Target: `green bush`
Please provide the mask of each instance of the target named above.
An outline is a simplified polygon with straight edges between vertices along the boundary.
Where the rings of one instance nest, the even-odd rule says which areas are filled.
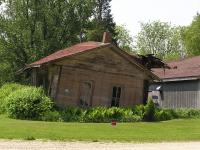
[[[162,109],[156,110],[156,120],[161,121],[175,119],[182,119],[180,118],[184,119],[195,118],[200,118],[200,110],[196,109],[187,109],[183,108],[185,109],[181,108],[183,109]]]
[[[137,105],[133,107],[132,110],[133,114],[140,116],[142,118],[143,118],[145,109],[145,106],[143,105]]]
[[[51,110],[53,106],[53,102],[47,97],[46,97],[42,88],[31,87],[27,87],[15,91],[9,95],[6,99],[6,110],[9,116],[9,117],[13,118],[22,119],[41,119],[43,115]]]
[[[158,121],[162,121],[169,120],[173,119],[173,117],[170,111],[164,110],[160,109],[162,110],[157,110],[155,114],[156,120]]]
[[[163,110],[168,112],[170,114],[172,119],[178,119],[179,117],[177,112],[176,109],[163,109]]]
[[[67,107],[64,109],[59,110],[61,115],[61,119],[66,122],[73,122],[77,121],[80,122],[82,119],[82,115],[84,114],[84,110],[82,108],[76,107]]]
[[[187,113],[188,118],[200,118],[200,110],[196,109],[189,109]]]
[[[111,108],[103,107],[85,108],[85,109],[77,107],[68,107],[64,109],[53,110],[55,111],[45,113],[42,118],[42,120],[47,121],[55,121],[74,122],[110,122],[113,120],[121,122],[137,122],[142,120],[142,117],[136,114],[133,114],[132,110],[128,108],[119,108],[113,107]]]
[[[82,120],[80,121],[87,122],[110,122],[110,118],[108,112],[107,108],[108,109],[109,108],[101,107],[93,107],[95,108],[90,108],[84,111],[83,115],[82,116]]]
[[[196,109],[177,109],[176,112],[178,117],[176,118],[200,118],[200,110]]]
[[[54,110],[52,111],[47,112],[42,115],[41,120],[46,121],[51,121],[55,122],[60,121],[62,122],[63,120],[60,113],[59,112],[59,111]]]
[[[144,113],[143,117],[144,121],[155,121],[156,119],[156,114],[155,116],[156,110],[156,109],[155,105],[151,99],[149,100],[148,101],[148,102],[144,109]]]
[[[7,83],[9,84],[4,84],[0,89],[0,114],[3,113],[5,113],[6,109],[5,107],[6,103],[6,98],[12,93],[19,89],[21,89],[25,87],[26,87],[26,86],[14,83]]]

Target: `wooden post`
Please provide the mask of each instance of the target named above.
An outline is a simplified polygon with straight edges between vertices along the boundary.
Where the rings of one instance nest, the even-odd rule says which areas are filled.
[[[59,72],[57,85],[56,90],[55,101],[57,98],[57,96],[59,92],[60,80],[62,72],[62,66],[59,66]]]

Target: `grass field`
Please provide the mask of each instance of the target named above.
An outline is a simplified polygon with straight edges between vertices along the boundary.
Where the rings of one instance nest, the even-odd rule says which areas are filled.
[[[65,140],[69,141],[73,140],[86,141],[117,141],[124,142],[122,141],[134,142],[149,142],[172,141],[195,141],[200,140],[200,119],[182,120],[174,120],[162,122],[152,123],[143,122],[137,123],[118,123],[117,126],[113,127],[108,123],[71,123],[51,122],[29,121],[10,119],[4,116],[0,116],[0,139],[34,139]]]

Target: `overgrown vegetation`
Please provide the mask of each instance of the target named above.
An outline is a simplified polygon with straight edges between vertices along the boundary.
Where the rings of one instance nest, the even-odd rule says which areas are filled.
[[[6,113],[9,117],[13,118],[22,119],[34,119],[39,120],[46,113],[51,111],[53,107],[53,103],[45,94],[42,88],[37,88],[35,87],[22,85],[14,83],[10,83],[12,84],[7,84],[1,87],[0,90],[0,112],[2,113]]]
[[[152,122],[183,118],[187,119],[188,118],[200,118],[200,110],[196,109],[163,109],[157,108],[154,104],[152,100],[148,101],[147,105],[138,105],[132,108],[125,108],[109,107],[111,108],[103,107],[96,107],[88,108],[72,107],[60,108],[54,107],[54,103],[46,96],[42,88],[37,88],[35,87],[22,85],[14,83],[4,85],[0,89],[0,112],[3,114],[7,114],[9,117],[18,119],[41,120],[45,121],[74,122],[99,122],[99,123],[115,121],[120,122],[129,122],[150,121]]]
[[[52,121],[71,122],[110,122],[114,120],[118,122],[130,122],[149,121],[147,122],[164,121],[174,119],[183,119],[200,118],[200,110],[196,109],[166,109],[156,108],[152,100],[149,100],[146,106],[142,105],[139,105],[132,108],[121,108],[113,107],[109,108],[105,107],[83,108],[73,107],[68,107],[64,109],[58,109],[43,116],[42,120],[47,121]]]
[[[53,102],[47,96],[46,97],[42,88],[30,87],[27,87],[17,90],[9,95],[6,99],[6,111],[9,117],[13,118],[24,119],[34,119],[38,120],[46,113],[51,111],[52,110]]]
[[[103,32],[108,31],[112,33],[114,43],[116,40],[115,23],[112,16],[110,6],[111,0],[86,0],[82,1],[78,0],[63,1],[57,0],[44,0],[40,1],[36,0],[26,0],[22,1],[16,0],[0,0],[0,59],[1,57],[0,66],[0,86],[5,83],[15,81],[23,83],[25,78],[17,75],[14,73],[25,66],[25,65],[44,57],[56,51],[80,42],[91,40],[98,41],[102,41]]]
[[[0,114],[3,113],[5,113],[6,109],[5,105],[6,103],[6,99],[9,95],[17,90],[21,89],[25,87],[26,86],[14,83],[10,83],[12,84],[7,84],[3,85],[0,89]]]

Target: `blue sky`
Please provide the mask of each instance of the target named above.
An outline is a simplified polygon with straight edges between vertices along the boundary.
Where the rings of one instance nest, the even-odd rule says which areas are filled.
[[[188,25],[192,22],[193,17],[195,16],[197,12],[200,12],[200,0],[112,0],[112,13],[117,24],[125,24],[126,26],[133,36],[137,34],[140,30],[140,26],[139,22],[146,22],[156,20],[158,20],[171,23],[173,25],[179,25],[183,26]]]

